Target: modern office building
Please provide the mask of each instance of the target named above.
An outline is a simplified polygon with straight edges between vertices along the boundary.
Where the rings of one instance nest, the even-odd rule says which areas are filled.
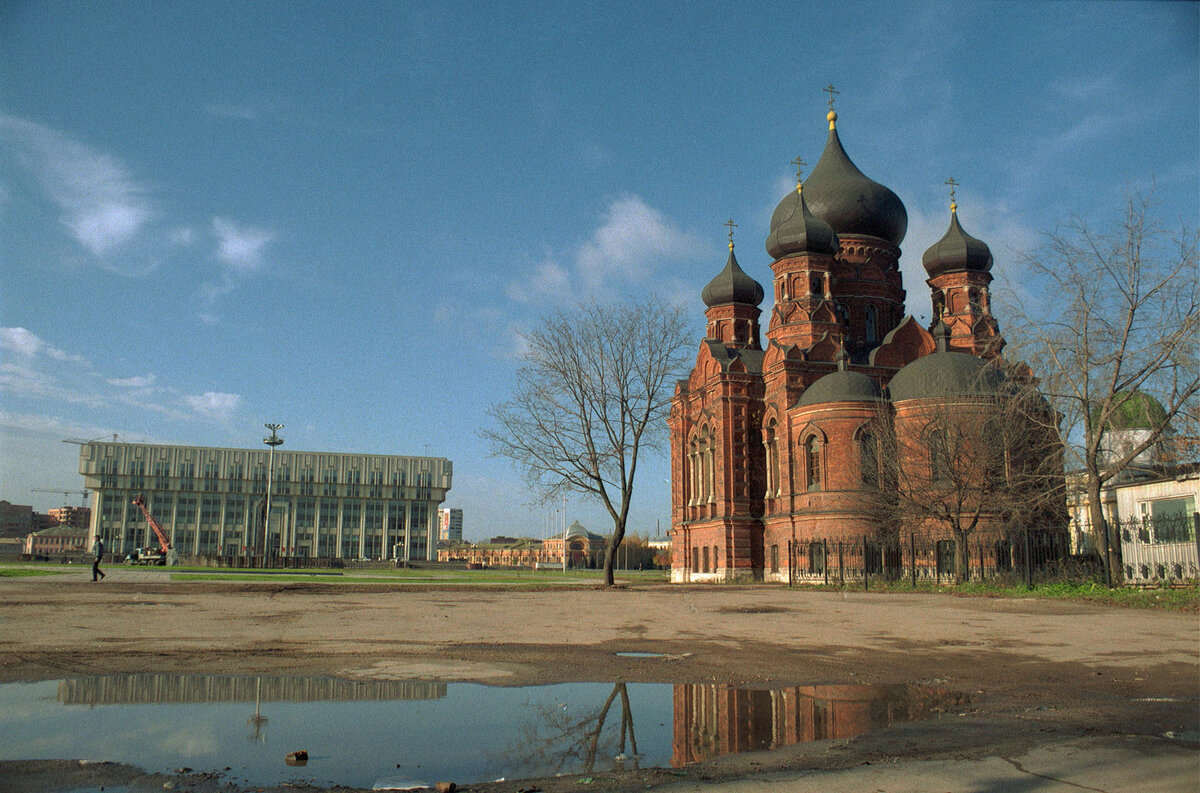
[[[272,458],[269,449],[235,449],[106,442],[91,442],[80,447],[80,471],[93,494],[89,544],[99,533],[112,553],[127,553],[135,548],[155,547],[158,542],[133,497],[141,493],[152,516],[161,524],[179,556],[272,555],[353,559],[436,560],[437,510],[451,486],[452,462],[442,458],[274,450],[272,471],[267,470]],[[266,519],[268,478],[271,482],[270,517]]]
[[[462,542],[463,519],[462,510],[457,508],[439,508],[439,529],[438,540],[450,542]]]

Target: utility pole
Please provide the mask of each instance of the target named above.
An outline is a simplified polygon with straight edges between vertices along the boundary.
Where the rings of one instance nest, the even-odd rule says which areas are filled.
[[[271,432],[271,436],[263,439],[264,444],[270,447],[269,456],[268,477],[266,503],[266,511],[264,517],[262,551],[265,566],[269,533],[268,527],[271,510],[271,502],[273,479],[273,455],[276,447],[284,443],[283,439],[278,437],[276,433],[280,429],[284,428],[284,424],[276,424],[268,423],[264,425]]]

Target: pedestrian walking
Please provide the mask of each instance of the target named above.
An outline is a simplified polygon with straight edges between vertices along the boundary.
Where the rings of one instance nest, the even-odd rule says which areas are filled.
[[[98,536],[93,548],[94,555],[93,570],[93,582],[101,580],[105,577],[105,573],[100,570],[100,564],[103,558],[104,548],[104,543],[102,537]]]

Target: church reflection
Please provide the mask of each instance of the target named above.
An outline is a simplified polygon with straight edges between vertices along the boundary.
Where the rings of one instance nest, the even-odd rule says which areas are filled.
[[[734,753],[772,749],[797,743],[855,736],[893,724],[930,718],[951,704],[958,705],[968,701],[965,695],[914,686],[814,685],[774,689],[752,689],[710,684],[677,684],[674,688],[674,727],[672,765],[676,767]]]

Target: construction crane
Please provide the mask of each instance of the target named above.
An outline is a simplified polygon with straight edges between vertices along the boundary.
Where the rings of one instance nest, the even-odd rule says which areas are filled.
[[[61,442],[84,446],[98,441],[108,437],[107,435],[88,440],[77,438],[71,438],[65,439]],[[116,444],[118,437],[118,433],[112,433],[112,442]]]
[[[172,547],[163,528],[153,516],[146,505],[144,495],[140,493],[132,500],[132,504],[138,507],[154,532],[161,548],[161,553],[148,553],[141,549],[136,550],[128,560],[134,564],[149,564],[172,565],[177,564],[177,553]]]
[[[86,506],[86,501],[91,492],[87,490],[63,490],[35,488],[30,492],[49,493],[56,493],[61,494],[64,498],[64,506],[68,506],[65,502],[71,495],[76,494],[81,495],[81,507]]]

